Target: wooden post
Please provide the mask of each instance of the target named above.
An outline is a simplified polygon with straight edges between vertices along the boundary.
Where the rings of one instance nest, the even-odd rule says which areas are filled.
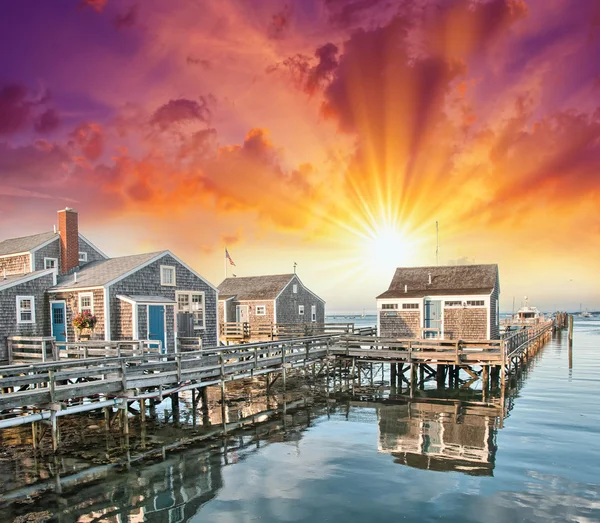
[[[46,341],[43,339],[42,338],[41,344],[42,358],[42,362],[46,362]]]
[[[127,398],[123,398],[121,402],[121,407],[122,425],[123,433],[125,436],[129,436],[129,428],[128,409],[128,405]]]
[[[32,438],[33,446],[34,450],[37,450],[38,444],[38,439],[37,422],[32,422]]]
[[[53,452],[56,453],[58,449],[60,438],[58,422],[56,414],[56,410],[57,406],[53,404],[51,412],[51,422],[52,440],[52,444]]]
[[[410,395],[413,396],[416,383],[416,365],[413,361],[413,363],[411,363],[410,380]]]
[[[226,390],[225,383],[224,379],[221,379],[221,405],[222,423],[225,435],[226,434],[227,434],[226,411]]]
[[[13,360],[13,342],[10,336],[7,339],[8,359],[8,363],[9,365],[12,364]]]
[[[447,374],[448,376],[448,387],[451,388],[453,387],[454,367],[456,366],[452,365],[449,365],[447,366],[448,370]]]
[[[419,382],[420,380],[419,387],[420,389],[424,389],[425,387],[425,369],[423,363],[419,368]]]
[[[437,388],[439,389],[443,389],[445,384],[445,366],[438,363],[436,367],[436,374]]]
[[[175,392],[171,394],[171,400],[173,416],[173,420],[175,424],[178,424],[180,420],[180,413],[179,396],[179,392]]]
[[[486,391],[489,387],[489,367],[488,365],[484,365],[483,367],[482,365],[482,390]]]
[[[573,341],[573,315],[569,315],[569,326],[568,337],[569,347],[572,347]]]
[[[390,386],[392,387],[396,387],[397,375],[397,367],[395,363],[391,363],[390,366]]]

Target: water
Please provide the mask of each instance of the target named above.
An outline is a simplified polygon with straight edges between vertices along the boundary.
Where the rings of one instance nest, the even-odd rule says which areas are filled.
[[[286,412],[282,413],[283,396],[281,391],[266,399],[258,393],[259,386],[237,390],[228,415],[230,422],[279,407],[279,412],[262,415],[258,423],[230,431],[227,438],[215,437],[176,448],[164,448],[165,442],[198,438],[212,427],[194,428],[189,411],[184,414],[181,429],[161,421],[169,409],[159,412],[158,421],[149,427],[145,445],[155,453],[148,459],[125,463],[114,432],[106,440],[107,452],[118,461],[117,466],[98,465],[88,456],[98,450],[98,430],[79,430],[65,437],[84,438],[82,449],[54,465],[51,459],[30,457],[14,432],[11,446],[24,452],[15,460],[0,460],[0,522],[9,521],[26,512],[47,510],[56,521],[153,521],[157,522],[310,521],[446,521],[467,522],[600,521],[600,363],[600,320],[576,320],[571,366],[566,333],[551,339],[509,394],[507,417],[500,416],[498,406],[452,400],[458,393],[439,394],[435,391],[419,391],[414,399],[392,394],[378,383],[387,377],[378,375],[357,394],[337,393],[328,400],[317,389],[297,388],[295,394],[288,394]],[[142,453],[140,429],[133,424],[130,458]],[[60,486],[62,493],[57,493],[53,465],[63,470]],[[220,409],[215,402],[210,421],[218,427]],[[85,472],[90,465],[96,466],[93,475]],[[477,401],[472,395],[460,393],[461,397]],[[31,498],[14,497],[27,492]]]

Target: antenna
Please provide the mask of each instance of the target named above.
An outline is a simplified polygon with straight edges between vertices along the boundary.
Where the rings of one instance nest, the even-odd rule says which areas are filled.
[[[439,252],[439,233],[438,222],[436,219],[436,265],[439,265],[439,260],[438,256]]]

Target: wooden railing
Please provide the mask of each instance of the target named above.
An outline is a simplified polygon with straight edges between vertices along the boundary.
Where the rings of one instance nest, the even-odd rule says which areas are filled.
[[[297,338],[311,336],[343,334],[350,334],[355,332],[354,323],[318,323],[314,322],[298,323],[267,323],[253,324],[246,322],[226,322],[220,324],[220,336],[228,340],[236,340],[265,339],[272,340]]]
[[[177,337],[177,352],[189,352],[198,351],[202,349],[202,339],[198,337]]]
[[[159,390],[161,395],[170,393],[168,387],[174,390],[182,390],[216,384],[224,380],[234,380],[271,372],[277,372],[286,367],[302,365],[326,356],[331,342],[331,336],[320,336],[285,342],[279,341],[209,348],[198,351],[163,354],[142,354],[134,356],[94,358],[57,361],[34,364],[0,366],[0,390],[7,391],[0,395],[0,409],[13,408],[79,399],[96,395],[113,395],[136,389],[143,390]]]
[[[27,359],[39,360],[43,362],[57,359],[56,348],[53,337],[11,336],[7,338],[8,352],[8,363],[11,364],[16,360]]]
[[[67,358],[77,358],[134,356],[148,353],[157,354],[163,353],[162,341],[148,340],[89,341],[68,342],[56,341],[54,337],[41,337],[13,336],[8,338],[8,360],[9,364],[21,361],[56,361]]]

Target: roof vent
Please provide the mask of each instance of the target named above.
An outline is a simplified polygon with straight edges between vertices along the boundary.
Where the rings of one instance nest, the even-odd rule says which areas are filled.
[[[74,272],[74,283],[77,283],[77,272]]]
[[[4,266],[3,271],[3,279],[6,280],[6,269]]]
[[[408,288],[406,284],[405,284],[404,288],[404,292],[407,293]]]
[[[54,224],[53,229],[54,234],[56,234],[57,230],[56,224]]]

